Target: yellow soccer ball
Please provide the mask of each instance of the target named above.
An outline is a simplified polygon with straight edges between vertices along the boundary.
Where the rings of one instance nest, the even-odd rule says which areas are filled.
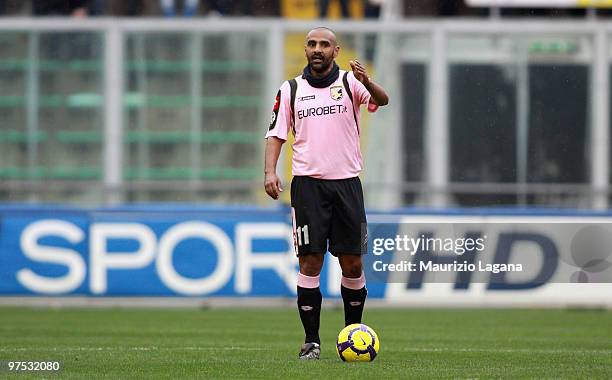
[[[343,361],[351,362],[360,361],[372,361],[378,354],[380,347],[380,341],[377,335],[372,328],[364,324],[351,324],[340,331],[337,340],[336,350],[339,356]]]

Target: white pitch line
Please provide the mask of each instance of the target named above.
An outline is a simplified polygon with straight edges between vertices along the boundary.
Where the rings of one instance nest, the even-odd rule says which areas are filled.
[[[468,348],[405,348],[394,351],[407,352],[481,352],[504,353],[518,353],[539,354],[537,353],[546,354],[591,354],[612,355],[612,349],[594,350],[581,350],[559,349],[490,349]]]
[[[238,346],[222,347],[207,346],[197,347],[196,346],[190,347],[158,347],[153,346],[149,347],[51,347],[37,348],[15,347],[0,347],[0,352],[15,352],[38,351],[60,352],[65,351],[155,351],[159,350],[182,351],[191,351],[195,350],[208,351],[223,351],[234,350],[257,351],[265,351],[266,349],[259,347],[242,347]]]
[[[229,347],[205,346],[167,347],[159,347],[155,346],[145,347],[139,347],[55,347],[37,348],[15,347],[0,347],[0,352],[48,351],[52,352],[73,351],[231,351],[235,350],[254,351],[270,351],[274,350],[257,347],[227,346]],[[514,353],[537,354],[583,354],[612,355],[612,349],[594,350],[545,349],[499,349],[457,348],[431,347],[433,348],[406,348],[392,350],[398,352],[469,352]]]

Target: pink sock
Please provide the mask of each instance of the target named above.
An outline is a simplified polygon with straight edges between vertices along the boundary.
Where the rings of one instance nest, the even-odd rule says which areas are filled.
[[[365,285],[366,281],[365,280],[365,275],[363,271],[361,275],[361,276],[357,278],[348,278],[344,276],[342,276],[341,281],[342,286],[349,289],[357,290],[362,289]]]
[[[308,276],[301,273],[298,273],[297,285],[300,287],[305,288],[315,288],[319,287],[320,283],[320,275],[314,276]]]

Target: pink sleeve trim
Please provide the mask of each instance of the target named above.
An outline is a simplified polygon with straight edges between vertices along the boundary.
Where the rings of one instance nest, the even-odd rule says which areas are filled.
[[[367,105],[368,112],[372,113],[377,111],[379,107],[378,105],[373,102],[371,98],[370,99],[368,103],[368,107]]]

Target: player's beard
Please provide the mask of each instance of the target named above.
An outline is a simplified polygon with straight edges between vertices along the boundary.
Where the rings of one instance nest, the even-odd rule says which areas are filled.
[[[333,63],[333,59],[325,57],[326,56],[317,56],[322,59],[320,63],[313,63],[314,56],[312,56],[309,60],[309,64],[310,68],[313,72],[317,74],[321,74],[329,70]]]

